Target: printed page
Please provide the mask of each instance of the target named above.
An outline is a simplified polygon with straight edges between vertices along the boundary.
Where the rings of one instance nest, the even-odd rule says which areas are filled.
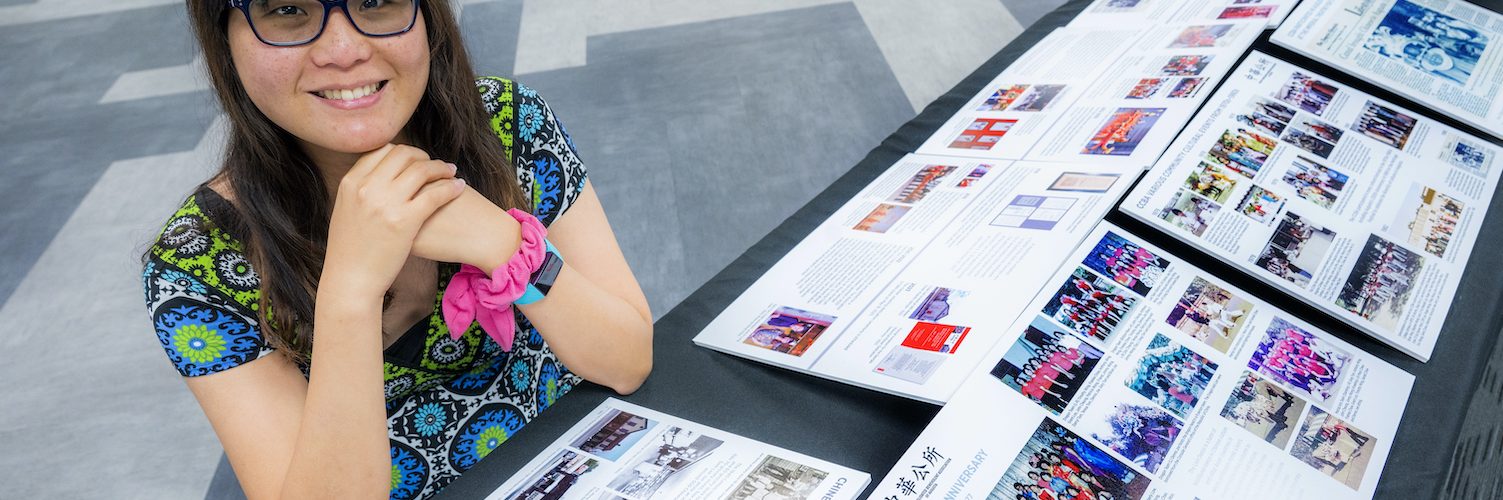
[[[690,500],[713,498],[730,500],[779,499],[854,499],[864,490],[870,479],[868,474],[610,398],[495,491],[486,500],[580,499],[601,500],[685,499]]]
[[[1253,51],[1122,205],[1121,209],[1345,321],[1359,329],[1423,361],[1431,354],[1500,176],[1493,167],[1500,149],[1485,141],[1264,54]]]
[[[1200,1],[1166,0],[1096,0],[1072,20],[1069,26],[1133,26],[1244,19],[1265,19],[1267,28],[1277,28],[1298,0],[1222,0]]]
[[[1101,223],[1055,275],[999,343],[875,489],[872,499],[970,498],[1029,499],[1359,499],[1373,496],[1413,383],[1413,376],[1276,308],[1111,224]]]
[[[1503,49],[1498,48],[1503,32],[1503,16],[1461,0],[1335,0],[1304,2],[1270,39],[1279,45],[1373,83],[1498,137],[1503,137],[1503,101],[1498,94],[1503,87]]]
[[[909,154],[818,227],[714,319],[694,340],[702,346],[884,392],[942,404],[961,382],[1032,297],[1034,288],[1016,284],[1041,283],[1126,190],[1136,170],[1091,168],[1028,162],[1000,162]]]
[[[1148,27],[1128,45],[1129,49],[1113,61],[1063,114],[1024,158],[1031,160],[1095,164],[1142,168],[1152,165],[1215,86],[1262,31],[1260,22],[1226,22],[1206,24],[1177,24]]]
[[[1029,150],[1111,62],[1120,58],[1127,45],[1119,42],[1139,36],[1137,29],[1105,28],[1057,29],[1036,44],[987,85],[930,137],[916,153],[995,159],[1022,159]]]

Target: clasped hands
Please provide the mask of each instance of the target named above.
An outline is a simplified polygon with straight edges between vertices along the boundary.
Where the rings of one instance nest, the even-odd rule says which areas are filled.
[[[335,285],[348,292],[385,294],[410,256],[434,261],[464,263],[489,271],[506,262],[519,248],[520,225],[502,209],[458,178],[456,165],[430,158],[424,151],[411,146],[390,144],[362,156],[338,183],[329,230],[324,272],[320,287]]]

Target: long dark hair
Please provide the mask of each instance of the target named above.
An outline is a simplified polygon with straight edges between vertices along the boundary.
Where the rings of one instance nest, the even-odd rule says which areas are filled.
[[[212,179],[225,181],[233,194],[241,237],[247,241],[246,255],[261,278],[259,312],[263,335],[269,343],[299,364],[307,362],[311,351],[314,302],[326,248],[329,217],[333,201],[315,167],[293,136],[272,122],[251,101],[237,75],[228,44],[228,16],[235,12],[222,0],[186,0],[187,10],[220,104],[229,117],[230,129],[222,166]],[[460,175],[469,185],[502,208],[528,208],[500,140],[486,127],[488,117],[475,83],[475,76],[448,0],[421,0],[420,6],[428,37],[430,68],[426,91],[404,131],[415,147],[458,165]]]

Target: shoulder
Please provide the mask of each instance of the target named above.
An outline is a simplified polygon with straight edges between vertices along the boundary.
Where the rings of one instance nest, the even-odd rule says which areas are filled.
[[[159,340],[173,364],[183,376],[206,375],[248,362],[270,350],[261,337],[259,325],[259,278],[245,254],[245,245],[226,228],[234,224],[233,211],[225,200],[206,188],[202,188],[186,199],[167,221],[146,255],[142,277],[146,303]]]
[[[545,100],[533,89],[519,82],[499,77],[480,77],[475,81],[489,115],[489,126],[501,141],[516,170],[517,181],[531,204],[533,213],[546,224],[550,224],[573,204],[586,183],[587,171],[575,145],[562,123]]]

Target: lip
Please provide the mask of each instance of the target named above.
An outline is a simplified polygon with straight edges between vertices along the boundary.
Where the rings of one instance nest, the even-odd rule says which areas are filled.
[[[331,86],[308,92],[312,97],[325,104],[338,109],[347,110],[354,110],[372,106],[379,102],[385,91],[389,86],[390,82],[385,80],[379,80],[351,85]],[[358,88],[362,86],[384,82],[373,94],[350,100],[337,100],[324,98],[316,93],[324,90]]]

